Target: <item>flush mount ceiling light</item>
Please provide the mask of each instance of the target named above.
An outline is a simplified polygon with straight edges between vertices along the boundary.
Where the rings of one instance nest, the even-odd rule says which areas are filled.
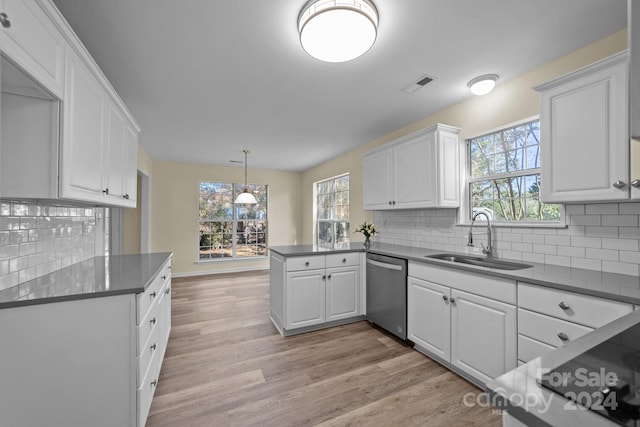
[[[325,62],[345,62],[356,58],[362,55],[372,47],[376,39],[378,20],[378,13],[373,3],[368,0],[311,0],[303,7],[298,19],[298,28],[302,46],[309,55]]]
[[[245,157],[245,162],[244,160],[245,168],[245,173],[244,188],[242,192],[238,195],[234,202],[236,204],[257,204],[257,201],[255,197],[249,190],[247,182],[247,156],[249,152],[248,150],[243,150]]]
[[[479,96],[484,95],[490,92],[495,86],[499,76],[495,74],[489,74],[480,76],[473,79],[467,84],[473,94]]]

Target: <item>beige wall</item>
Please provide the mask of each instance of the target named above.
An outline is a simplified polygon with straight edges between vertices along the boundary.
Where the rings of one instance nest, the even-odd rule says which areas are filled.
[[[372,217],[371,212],[363,210],[362,189],[362,154],[382,144],[437,123],[447,124],[461,128],[460,138],[464,139],[539,114],[539,95],[531,88],[547,81],[625,49],[627,45],[627,34],[625,29],[610,36],[504,83],[499,83],[495,90],[486,96],[474,97],[427,117],[309,170],[303,173],[302,184],[303,203],[302,210],[302,243],[308,244],[313,242],[313,183],[341,173],[350,172],[350,220],[353,228],[364,220],[370,221]],[[353,241],[362,240],[362,236],[359,234],[351,236]]]
[[[151,252],[174,251],[174,272],[178,274],[248,270],[268,267],[268,259],[250,260],[217,261],[197,264],[199,235],[198,230],[198,182],[204,180],[231,182],[244,182],[244,167],[234,167],[154,161],[151,187]],[[268,245],[277,245],[301,243],[301,173],[254,169],[249,168],[249,182],[269,185],[268,228]]]
[[[124,209],[123,214],[123,225],[124,229],[123,238],[123,254],[137,254],[141,252],[141,190],[141,178],[137,175],[137,201],[136,208],[132,209]],[[138,145],[138,150],[137,167],[139,171],[150,178],[152,173],[153,163],[151,159],[140,145]]]

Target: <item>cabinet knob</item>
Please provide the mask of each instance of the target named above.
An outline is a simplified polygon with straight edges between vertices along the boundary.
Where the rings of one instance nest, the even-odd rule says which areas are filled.
[[[156,323],[156,319],[155,317],[149,321],[151,325],[155,325]]]
[[[0,22],[4,28],[9,28],[11,27],[11,23],[6,13],[0,13]]]
[[[570,309],[570,306],[569,306],[562,301],[562,302],[559,303],[559,307],[563,310],[565,310],[565,311]]]
[[[325,275],[323,275],[322,278],[323,281],[327,279],[327,276]]]
[[[442,297],[445,302],[449,300],[449,297],[447,295],[443,295]]]
[[[569,340],[569,339],[568,335],[562,332],[561,332],[557,334],[557,335],[560,340],[565,341],[565,342]]]
[[[127,194],[124,194],[123,197],[124,199],[129,200],[130,198],[131,197]]]
[[[109,195],[109,188],[105,188],[103,191],[103,192],[105,195]]]
[[[166,280],[167,276],[165,275],[161,276],[162,281],[163,280]]]
[[[152,299],[156,297],[156,292],[152,292],[151,291],[150,296]]]
[[[625,187],[626,185],[626,183],[620,180],[613,182],[613,186],[618,189],[621,189]]]
[[[157,345],[155,342],[154,344],[150,346],[150,350],[153,351],[155,351],[157,349]]]
[[[452,297],[451,296],[450,301],[452,304],[456,302],[454,301],[456,301],[454,297]]]
[[[343,258],[342,262],[345,263],[346,263],[346,258]]]
[[[396,202],[395,200],[391,203],[395,206]]]
[[[153,387],[156,387],[157,385],[157,380],[153,379],[155,380],[151,381],[150,385]]]
[[[171,288],[169,287],[165,290],[165,294],[169,294],[171,292]]]
[[[305,266],[309,267],[308,266],[311,264],[309,262],[305,262]]]
[[[640,179],[633,179],[635,180],[631,181],[631,186],[635,187],[636,188],[640,188]]]
[[[327,277],[327,279],[331,280],[332,276],[330,273]]]
[[[391,206],[392,205],[392,201],[390,201],[387,203]]]

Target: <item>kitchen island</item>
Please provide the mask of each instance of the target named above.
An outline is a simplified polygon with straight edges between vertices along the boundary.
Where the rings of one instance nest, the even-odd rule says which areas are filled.
[[[171,253],[95,257],[9,289],[0,293],[0,379],[0,425],[21,427],[46,425],[52,427],[82,426],[111,427],[144,427],[157,383],[171,327]]]

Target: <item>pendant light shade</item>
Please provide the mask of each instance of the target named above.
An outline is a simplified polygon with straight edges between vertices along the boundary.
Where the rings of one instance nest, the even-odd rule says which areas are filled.
[[[249,152],[248,150],[243,150],[245,157],[245,178],[243,191],[238,195],[234,202],[236,204],[257,204],[257,201],[255,197],[249,190],[247,182],[247,156]]]
[[[368,0],[311,0],[303,8],[298,19],[298,28],[302,46],[307,53],[313,57],[326,62],[345,62],[357,58],[366,52],[373,46],[377,35],[378,13],[374,5]]]

